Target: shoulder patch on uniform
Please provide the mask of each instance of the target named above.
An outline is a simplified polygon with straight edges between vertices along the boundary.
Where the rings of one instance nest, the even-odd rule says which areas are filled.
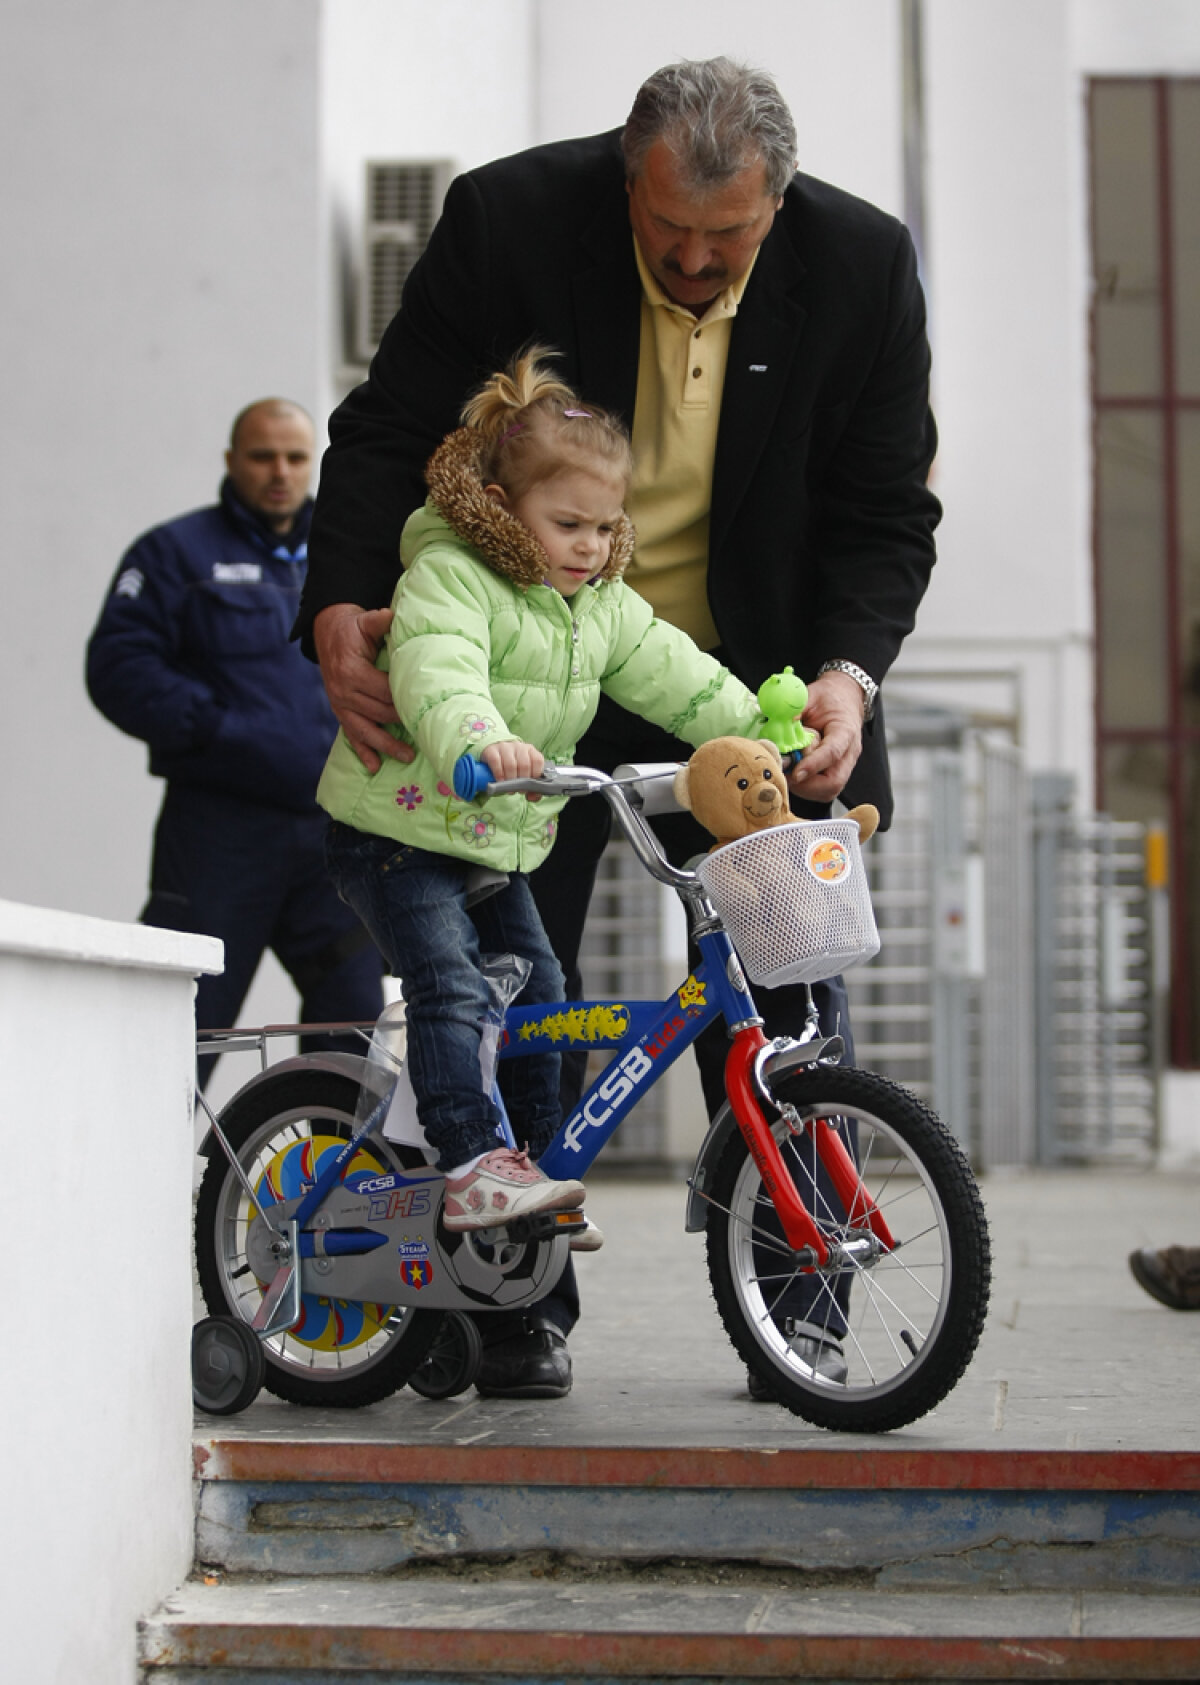
[[[124,570],[117,579],[113,592],[114,596],[122,596],[135,599],[140,595],[144,585],[144,576],[140,569],[133,566]]]
[[[255,562],[222,563],[218,561],[213,564],[212,577],[215,581],[235,583],[240,582],[257,582],[262,580],[262,564]]]

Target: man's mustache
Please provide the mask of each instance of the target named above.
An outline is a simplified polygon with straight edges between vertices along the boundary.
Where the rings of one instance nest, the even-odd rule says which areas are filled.
[[[662,260],[662,268],[669,273],[689,282],[722,280],[726,278],[727,271],[723,265],[711,265],[694,272],[685,272],[679,261],[668,257]]]

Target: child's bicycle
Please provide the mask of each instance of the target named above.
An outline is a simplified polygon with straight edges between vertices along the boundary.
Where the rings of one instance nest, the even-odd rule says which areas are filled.
[[[583,1176],[634,1105],[717,1016],[728,1025],[727,1101],[708,1127],[688,1183],[686,1228],[706,1234],[710,1284],[728,1335],[763,1391],[812,1424],[869,1433],[902,1427],[937,1405],[962,1376],[980,1338],[990,1289],[990,1247],[983,1205],[964,1154],[943,1124],[911,1093],[873,1073],[840,1066],[841,1038],[821,1036],[814,1009],[799,1040],[765,1040],[743,965],[757,981],[813,981],[864,955],[860,913],[842,899],[815,939],[822,885],[859,876],[859,904],[874,935],[853,822],[787,823],[705,857],[694,872],[671,867],[646,823],[675,767],[601,772],[575,767],[490,786],[492,792],[601,794],[646,870],[681,895],[702,962],[664,1001],[592,1001],[508,1009],[499,1056],[574,1048],[615,1053],[538,1161],[549,1176]],[[560,1276],[582,1215],[556,1212],[473,1234],[448,1232],[440,1220],[444,1178],[419,1152],[381,1133],[398,1080],[387,1060],[328,1052],[288,1059],[259,1073],[212,1120],[196,1214],[196,1261],[209,1319],[195,1330],[196,1401],[218,1413],[243,1408],[263,1384],[279,1397],[307,1405],[358,1406],[382,1400],[407,1383],[431,1398],[465,1391],[478,1373],[480,1339],[468,1312],[521,1307],[543,1296]]]

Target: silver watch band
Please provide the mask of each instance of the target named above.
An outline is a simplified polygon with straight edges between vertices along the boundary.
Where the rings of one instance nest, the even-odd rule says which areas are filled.
[[[848,660],[839,658],[829,660],[822,664],[818,670],[818,677],[830,671],[843,672],[853,679],[862,689],[864,701],[864,723],[870,721],[874,715],[878,691],[878,686],[866,671],[856,664]]]

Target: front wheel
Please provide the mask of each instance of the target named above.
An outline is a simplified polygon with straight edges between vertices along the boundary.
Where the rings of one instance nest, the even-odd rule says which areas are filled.
[[[909,1092],[869,1071],[818,1066],[788,1074],[772,1090],[780,1113],[772,1129],[797,1190],[832,1251],[825,1267],[807,1270],[790,1248],[740,1132],[726,1143],[709,1190],[707,1244],[710,1281],[722,1320],[737,1350],[767,1394],[815,1425],[848,1432],[885,1432],[911,1423],[943,1400],[964,1372],[982,1332],[990,1288],[990,1247],[984,1207],[965,1156],[944,1125]],[[818,1119],[836,1126],[857,1164],[859,1184],[882,1213],[893,1243],[885,1246],[871,1231],[857,1192],[848,1209],[836,1195],[816,1156],[812,1133]]]
[[[339,1300],[305,1291],[299,1323],[263,1343],[266,1389],[297,1404],[356,1407],[381,1401],[405,1385],[426,1356],[439,1331],[443,1313],[400,1306]],[[351,1077],[318,1069],[291,1069],[269,1077],[234,1098],[221,1115],[222,1126],[261,1207],[294,1198],[316,1179],[353,1133],[360,1088]],[[197,1203],[195,1242],[198,1279],[209,1312],[252,1322],[270,1282],[257,1276],[251,1261],[262,1254],[254,1232],[262,1220],[218,1145],[203,1175]],[[343,1176],[362,1171],[377,1174],[405,1168],[406,1150],[376,1136],[366,1140],[342,1171]]]

